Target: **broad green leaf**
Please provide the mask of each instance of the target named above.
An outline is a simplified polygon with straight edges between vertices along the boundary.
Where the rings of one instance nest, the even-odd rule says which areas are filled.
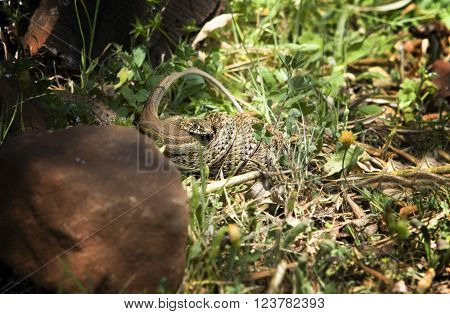
[[[370,55],[372,56],[382,52],[388,49],[388,44],[391,39],[386,36],[378,33],[374,33],[363,40],[357,43],[350,46],[347,51],[346,62],[348,64]]]
[[[369,116],[381,114],[383,111],[383,110],[380,106],[371,104],[373,105],[362,105],[358,107],[358,114],[362,116]]]
[[[416,82],[412,80],[408,79],[406,79],[400,86],[400,90],[397,95],[398,103],[399,101],[399,110],[403,110],[412,105],[416,99],[417,96],[415,90],[416,92]]]
[[[133,104],[134,104],[135,100],[135,97],[133,91],[127,86],[123,86],[121,89],[121,93],[127,101],[128,101]]]
[[[198,256],[201,252],[202,251],[201,248],[200,242],[194,242],[191,246],[189,250],[189,260],[190,260]]]
[[[261,67],[260,72],[263,79],[267,84],[267,85],[271,86],[275,86],[276,84],[276,80],[272,72],[268,69],[264,67]]]
[[[404,220],[400,220],[392,224],[391,229],[393,231],[402,239],[406,239],[409,237],[410,233],[408,227],[409,226],[407,222]]]
[[[116,111],[117,114],[122,117],[127,117],[128,115],[128,109],[126,107],[122,106],[123,107],[119,107]]]
[[[284,248],[288,247],[295,239],[300,233],[305,232],[310,224],[310,220],[308,219],[304,219],[306,220],[303,220],[297,225],[288,231],[283,237],[283,242],[282,240],[283,246]]]
[[[113,88],[117,89],[121,87],[126,81],[132,79],[134,74],[133,71],[125,67],[122,67],[120,71],[118,72],[117,77],[119,78],[119,82],[113,86],[115,87]]]
[[[360,146],[353,145],[347,150],[346,154],[343,149],[332,155],[331,157],[324,166],[325,173],[329,176],[342,171],[342,166],[347,169],[351,169],[356,165],[358,158],[364,151]],[[345,155],[345,160],[343,164],[344,155]]]
[[[142,67],[141,66],[145,60],[146,54],[145,50],[141,47],[136,47],[133,51],[133,60],[134,64],[138,67]]]
[[[310,81],[308,77],[307,76],[299,75],[298,76],[294,76],[294,77],[288,80],[288,84],[291,89],[295,90],[308,88],[310,85]]]
[[[345,85],[344,70],[345,69],[341,66],[335,66],[332,73],[328,76],[323,79],[330,85],[331,89],[329,92],[331,96],[335,96],[339,94],[340,92],[341,87]]]
[[[336,243],[329,239],[324,239],[323,241],[319,243],[319,247],[322,254],[326,254],[330,252],[335,249],[336,245]]]
[[[135,98],[137,102],[144,102],[148,99],[149,95],[149,92],[143,89],[141,89],[136,93]]]

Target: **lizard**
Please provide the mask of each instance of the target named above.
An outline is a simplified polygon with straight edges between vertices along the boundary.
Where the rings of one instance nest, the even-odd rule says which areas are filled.
[[[175,72],[163,79],[155,88],[143,110],[139,124],[140,130],[154,138],[160,138],[166,146],[165,152],[181,171],[198,172],[202,163],[208,165],[213,175],[221,170],[225,174],[265,169],[272,162],[267,145],[256,139],[253,135],[253,126],[261,121],[247,113],[244,113],[234,97],[218,80],[206,72],[196,68],[189,68],[181,72]],[[223,113],[215,113],[207,114],[204,119],[192,118],[185,119],[177,117],[160,120],[158,110],[165,93],[177,79],[191,74],[199,75],[214,85],[227,96],[239,111],[237,115],[233,116]]]

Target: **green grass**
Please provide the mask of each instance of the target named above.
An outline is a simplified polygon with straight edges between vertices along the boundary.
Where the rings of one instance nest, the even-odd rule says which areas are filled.
[[[417,157],[423,156],[425,141],[429,152],[437,148],[448,151],[448,115],[433,123],[423,122],[424,94],[434,92],[430,75],[423,70],[408,78],[399,67],[400,54],[395,44],[412,38],[407,29],[413,25],[441,20],[449,25],[448,1],[416,1],[409,11],[398,9],[386,12],[368,11],[364,7],[382,5],[389,1],[355,1],[233,0],[229,9],[236,14],[229,25],[211,34],[200,46],[204,59],[184,40],[178,46],[173,57],[156,68],[149,66],[147,49],[142,44],[161,23],[159,14],[151,21],[136,22],[134,50],[128,52],[116,45],[114,54],[101,63],[84,61],[82,78],[75,87],[80,93],[101,94],[101,86],[114,86],[115,95],[108,103],[121,117],[118,123],[132,127],[154,86],[166,75],[193,65],[206,70],[224,83],[241,102],[245,110],[255,113],[261,120],[275,125],[291,143],[279,156],[284,171],[282,179],[270,192],[272,196],[261,202],[244,198],[249,185],[240,185],[209,194],[205,192],[209,177],[205,168],[200,177],[184,176],[183,184],[191,190],[189,238],[185,275],[179,293],[254,293],[259,292],[308,293],[362,293],[401,292],[403,284],[408,292],[449,292],[450,258],[449,188],[444,184],[431,184],[429,178],[413,189],[398,186],[392,190],[381,186],[370,187],[352,183],[350,179],[359,174],[373,172],[373,168],[395,170],[389,167],[388,145],[392,144]],[[199,78],[190,75],[168,93],[169,104],[164,113],[198,117],[214,110],[236,114],[233,104]],[[388,87],[376,84],[381,74],[366,67],[355,66],[358,62],[377,58],[392,61],[382,66],[391,81]],[[374,117],[391,105],[363,102],[353,105],[365,95],[399,105],[375,121],[383,123],[381,128],[366,120]],[[358,141],[382,150],[378,157],[359,144],[345,145],[338,140],[343,130],[352,130]],[[69,124],[67,112],[59,106],[53,109],[55,128]],[[402,209],[413,204],[417,210],[411,215],[402,215]],[[422,131],[405,136],[398,130],[403,127]],[[423,278],[434,270],[433,282],[427,285]],[[406,160],[396,156],[396,162],[411,166]],[[359,209],[364,218],[356,216]],[[418,60],[406,59],[409,64]],[[267,138],[271,134],[258,134]]]

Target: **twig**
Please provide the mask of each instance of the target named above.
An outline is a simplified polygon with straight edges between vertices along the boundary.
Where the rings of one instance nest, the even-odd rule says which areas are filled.
[[[3,34],[3,31],[1,27],[0,28],[0,41],[3,47],[4,53],[4,60],[7,61],[8,59],[8,51],[5,38]]]
[[[400,9],[404,7],[409,4],[412,0],[402,0],[394,2],[377,6],[363,6],[349,5],[350,8],[360,12],[381,12],[381,13],[393,11]]]
[[[446,174],[450,174],[450,165],[445,165],[443,166],[431,167],[418,170],[416,169],[407,169],[390,172],[388,174],[399,176],[410,176],[413,174],[417,174],[422,172],[433,174],[439,174],[441,175]]]
[[[277,269],[269,269],[271,270],[267,270],[251,273],[243,278],[243,281],[254,281],[263,279],[269,277],[273,276],[276,270]],[[294,269],[298,266],[298,262],[293,262],[287,264],[286,268],[290,270],[293,269]]]
[[[217,181],[207,184],[205,191],[206,194],[216,192],[224,188],[239,185],[258,178],[262,175],[259,171],[253,171],[243,174],[239,175],[225,179]],[[187,191],[188,197],[192,197],[192,189],[188,188]]]
[[[345,192],[344,191],[344,195],[346,200],[348,204],[351,208],[357,219],[361,219],[366,217],[365,213],[363,211],[360,206],[357,205],[349,195]]]
[[[443,158],[448,162],[450,162],[450,154],[446,152],[441,149],[437,149],[436,151],[440,157],[441,156]]]
[[[392,281],[390,279],[380,272],[369,267],[365,265],[361,262],[359,262],[360,267],[367,273],[373,276],[387,285],[390,286],[392,285]]]
[[[364,186],[376,184],[390,185],[394,185],[413,188],[426,185],[435,185],[440,184],[445,186],[450,184],[450,179],[449,179],[441,175],[450,174],[450,165],[446,165],[444,166],[433,167],[422,169],[407,169],[388,172],[384,172],[372,173],[369,175],[347,177],[348,182],[356,186]],[[333,180],[332,186],[335,186],[336,182],[342,181],[343,179]]]
[[[399,155],[409,161],[415,165],[418,165],[419,163],[419,162],[415,157],[408,153],[402,150],[396,148],[391,145],[389,145],[388,148],[398,155]]]
[[[268,294],[278,293],[280,285],[282,282],[288,265],[286,261],[282,260],[278,265],[274,274],[270,282],[267,291]]]

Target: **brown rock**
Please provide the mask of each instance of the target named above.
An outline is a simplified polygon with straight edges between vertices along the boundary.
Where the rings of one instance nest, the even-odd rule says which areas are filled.
[[[162,11],[162,21],[161,30],[156,30],[150,41],[150,48],[151,60],[153,64],[160,64],[162,57],[169,57],[174,49],[173,43],[179,43],[180,39],[186,37],[186,25],[193,24],[200,29],[206,22],[223,11],[227,2],[226,0],[166,0],[164,8]]]
[[[108,293],[127,292],[155,292],[162,282],[169,291],[175,292],[181,280],[184,267],[188,221],[187,196],[181,185],[179,172],[157,149],[148,138],[131,129],[116,126],[104,127],[89,127],[83,126],[49,133],[41,132],[14,138],[0,147],[0,260],[22,278],[29,277],[40,286],[51,291]]]
[[[150,6],[146,0],[111,0],[100,2],[95,27],[96,32],[92,44],[92,58],[101,56],[111,43],[117,43],[126,47],[130,44],[130,34],[137,19],[141,20],[145,24],[160,11],[162,18],[161,31],[156,30],[150,39],[149,45],[151,53],[151,59],[154,64],[159,64],[163,56],[168,57],[174,49],[173,43],[177,43],[186,36],[186,25],[194,22],[197,27],[201,27],[206,21],[218,13],[225,5],[226,0],[163,0]],[[83,2],[87,10],[78,2],[78,16],[73,1],[47,0],[41,0],[39,7],[34,11],[27,31],[22,39],[22,46],[28,49],[32,55],[45,46],[51,53],[60,57],[67,68],[76,71],[80,69],[81,52],[84,46],[80,32],[79,20],[83,34],[88,46],[91,39],[91,30],[89,26],[95,19],[97,1],[91,0]]]
[[[48,117],[48,114],[44,104],[37,98],[29,97],[20,92],[20,87],[17,79],[13,77],[9,78],[4,77],[0,77],[0,111],[3,114],[2,119],[8,123],[12,122],[7,135],[15,135],[37,130],[43,131],[46,130],[46,121]],[[17,108],[17,104],[22,104]]]

